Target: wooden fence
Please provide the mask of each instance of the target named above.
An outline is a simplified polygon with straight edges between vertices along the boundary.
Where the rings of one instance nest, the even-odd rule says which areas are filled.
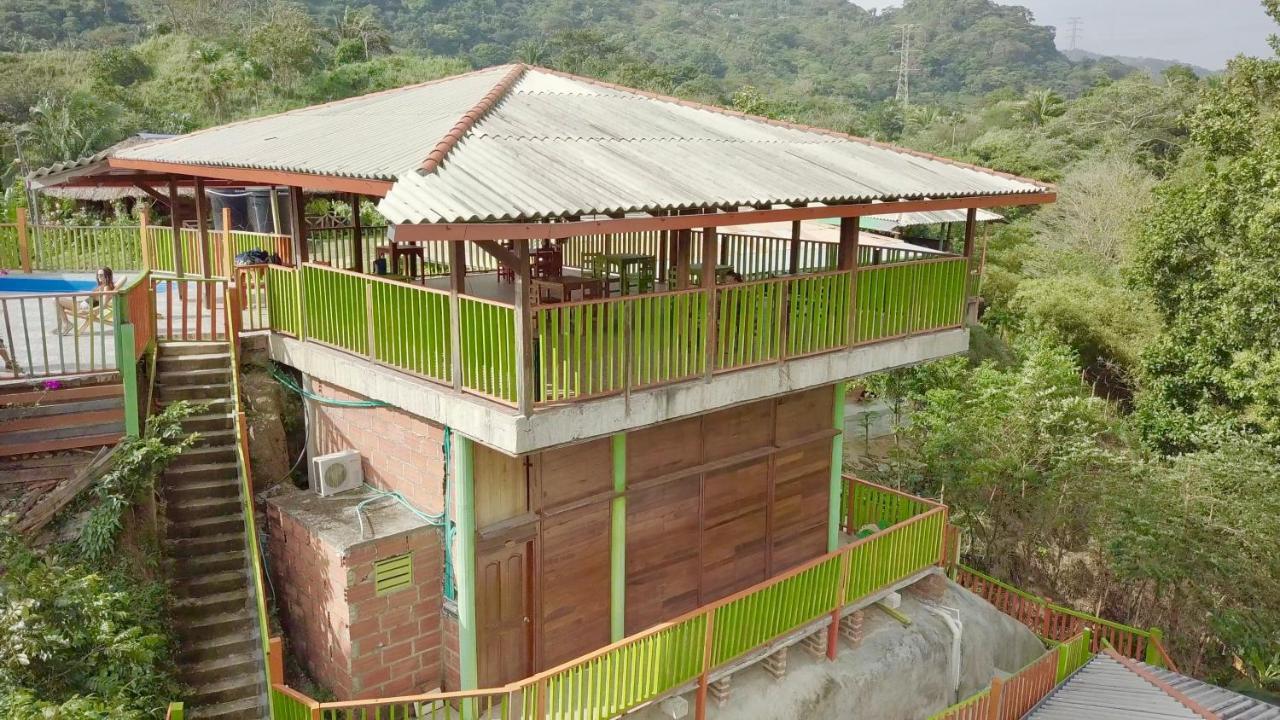
[[[31,378],[52,377],[117,370],[115,346],[115,293],[74,292],[68,293],[0,294],[0,334],[8,359],[0,359],[0,372],[13,378],[26,377]]]
[[[271,695],[274,717],[286,720],[320,717],[336,720],[411,717],[450,718],[473,717],[523,718],[571,717],[580,720],[603,720],[697,683],[701,699],[714,672],[797,630],[819,623],[837,623],[842,609],[913,577],[939,562],[946,507],[921,499],[918,506],[923,512],[904,519],[879,532],[745,590],[556,667],[504,687],[461,692],[321,703],[283,685],[282,678],[274,681]],[[693,715],[700,720],[705,717],[705,704],[699,701]],[[870,502],[878,495],[870,491],[856,494]],[[871,489],[875,487],[852,478],[850,483]],[[838,642],[828,652],[838,652]]]
[[[1018,720],[1052,692],[1055,687],[1087,662],[1093,655],[1088,650],[1091,640],[1086,630],[1054,647],[1005,680],[994,678],[989,687],[930,717],[930,720]]]
[[[857,272],[855,338],[858,343],[884,340],[930,329],[962,326],[964,320],[965,300],[965,269],[967,265],[965,258],[947,258],[865,268]]]
[[[1107,620],[1052,603],[1048,600],[1016,588],[966,566],[957,564],[954,569],[954,578],[958,584],[986,600],[1002,612],[1017,620],[1047,640],[1060,642],[1073,637],[1087,629],[1092,639],[1091,652],[1097,652],[1105,641],[1122,655],[1162,667],[1173,666],[1161,643],[1162,633],[1158,628],[1142,629]]]

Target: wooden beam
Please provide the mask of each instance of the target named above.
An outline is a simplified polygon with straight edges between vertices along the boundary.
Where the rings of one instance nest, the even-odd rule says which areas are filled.
[[[288,190],[289,204],[290,229],[295,255],[300,263],[309,262],[309,250],[307,244],[307,231],[305,213],[305,199],[301,188],[296,186],[290,186]]]
[[[169,204],[169,198],[147,185],[136,181],[133,185],[138,189],[143,191],[149,197],[161,205],[172,210]]]
[[[352,178],[293,172],[244,168],[230,168],[193,164],[111,158],[107,161],[110,167],[186,175],[225,180],[251,185],[283,185],[330,192],[350,192],[379,197],[385,196],[394,183],[387,180]]]
[[[801,242],[802,222],[794,219],[791,223],[791,233],[789,250],[788,269],[789,274],[794,275],[798,273],[799,269]]]
[[[495,241],[486,240],[474,242],[480,248],[506,266],[515,270],[519,261],[518,256],[508,248]],[[457,245],[461,246],[462,242],[458,242]]]
[[[965,225],[963,255],[968,258],[971,258],[973,254],[975,233],[977,225],[977,208],[970,208],[967,213]]]
[[[450,293],[449,300],[450,322],[450,362],[452,383],[455,391],[462,392],[463,372],[461,353],[462,338],[461,327],[460,296],[465,294],[465,247],[463,243],[450,243]]]
[[[717,342],[717,310],[716,269],[718,256],[717,229],[713,227],[707,227],[703,229],[702,241],[701,286],[707,295],[705,324],[706,330],[705,366],[704,379],[709,382],[714,374]]]
[[[209,235],[208,231],[209,219],[205,189],[202,178],[196,178],[194,187],[195,191],[195,213],[200,254],[201,276],[207,278],[211,276],[211,261],[209,246]]]
[[[673,232],[675,245],[674,253],[675,257],[675,289],[683,290],[688,288],[690,280],[691,242],[692,235],[690,229],[680,229]]]
[[[175,275],[180,278],[185,275],[185,264],[182,254],[180,208],[178,198],[176,178],[170,176],[168,180],[168,192],[170,211],[170,225],[172,233],[172,253]]]
[[[611,438],[611,450],[613,485],[614,494],[611,504],[610,563],[610,598],[611,642],[617,642],[625,638],[626,558],[626,493],[627,441],[626,432],[614,434]]]
[[[352,212],[352,238],[353,260],[354,266],[350,268],[358,272],[364,272],[364,265],[363,230],[360,209],[362,196],[353,193],[348,196],[348,202]]]
[[[522,416],[528,416],[532,410],[533,396],[533,376],[532,321],[530,302],[531,282],[530,273],[529,240],[515,240],[516,264],[514,268],[515,300],[515,326],[516,338],[515,359],[517,376],[516,381],[517,409]]]
[[[556,223],[457,223],[395,224],[395,239],[402,241],[535,239],[613,233],[625,233],[696,228],[706,224],[705,215],[670,215]],[[717,226],[843,217],[858,217],[876,214],[978,208],[1007,207],[1050,203],[1056,201],[1056,193],[1047,191],[1027,194],[980,196],[934,200],[921,200],[743,211],[729,211],[716,214],[715,222]]]
[[[837,270],[850,270],[856,268],[858,257],[859,223],[857,218],[841,218],[838,249]]]

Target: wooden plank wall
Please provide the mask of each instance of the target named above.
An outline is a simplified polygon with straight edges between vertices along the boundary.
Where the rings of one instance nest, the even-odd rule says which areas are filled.
[[[756,583],[825,552],[831,449],[832,388],[823,388],[630,432],[627,442],[627,555],[626,632],[635,632]],[[610,504],[613,497],[610,439],[605,438],[516,459],[475,445],[475,482],[478,546],[481,654],[514,649],[511,604],[527,604],[520,612],[530,618],[529,665],[542,670],[610,643]],[[512,564],[521,552],[528,553],[529,593],[523,597],[509,586],[516,573]],[[482,674],[498,679],[514,670],[508,663],[481,658]]]

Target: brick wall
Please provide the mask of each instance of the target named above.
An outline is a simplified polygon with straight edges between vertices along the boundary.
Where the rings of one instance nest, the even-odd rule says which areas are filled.
[[[312,677],[339,697],[347,697],[350,691],[348,614],[346,596],[346,572],[337,555],[298,521],[271,504],[266,503],[269,539],[267,550],[277,606],[290,650],[302,663]]]
[[[413,505],[424,512],[437,513],[443,508],[442,488],[444,465],[442,453],[443,427],[395,408],[346,408],[312,403],[315,419],[315,452],[325,454],[350,449],[358,450],[363,458],[363,469],[366,482],[381,489],[399,491]],[[367,398],[335,385],[314,381],[314,393],[330,398],[346,400],[363,400]]]
[[[443,689],[450,692],[461,690],[458,627],[458,621],[455,607],[451,606],[442,612],[441,621],[443,640],[440,651],[442,664]]]
[[[354,546],[341,556],[290,515],[267,502],[270,568],[289,649],[313,678],[340,699],[387,697],[425,692],[443,686],[441,643],[442,567],[441,532],[433,526]],[[413,552],[413,583],[408,587],[376,595],[374,569],[376,560]]]

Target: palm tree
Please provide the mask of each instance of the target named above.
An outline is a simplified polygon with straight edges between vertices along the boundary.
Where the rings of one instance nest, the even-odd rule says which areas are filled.
[[[1051,119],[1062,115],[1066,112],[1065,100],[1054,91],[1049,89],[1031,90],[1022,103],[1022,110],[1024,115],[1033,127],[1040,127]]]

